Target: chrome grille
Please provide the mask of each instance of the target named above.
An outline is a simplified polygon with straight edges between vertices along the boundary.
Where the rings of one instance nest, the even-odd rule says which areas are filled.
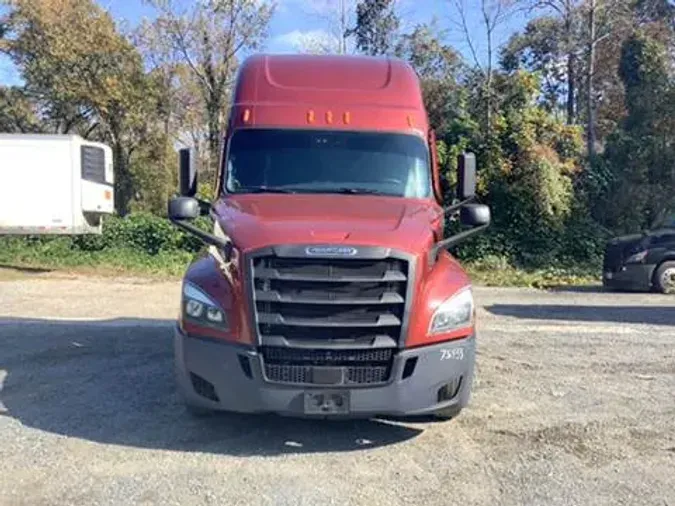
[[[264,344],[266,337],[283,338],[289,341],[358,342],[386,337],[395,345],[399,343],[402,333],[409,276],[409,266],[407,261],[399,258],[369,259],[354,258],[346,259],[286,258],[271,254],[252,258],[253,298],[258,335]]]

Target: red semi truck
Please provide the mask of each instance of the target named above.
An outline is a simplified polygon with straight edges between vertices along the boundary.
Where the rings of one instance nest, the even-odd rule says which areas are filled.
[[[256,413],[269,412],[295,416],[345,417],[432,415],[453,418],[469,401],[475,362],[475,310],[469,277],[446,249],[486,228],[490,221],[489,207],[475,203],[475,158],[469,153],[459,156],[457,197],[450,209],[444,209],[434,135],[430,129],[417,76],[409,64],[395,59],[348,56],[256,55],[246,60],[239,69],[222,153],[215,200],[211,203],[195,199],[197,175],[188,149],[180,152],[181,195],[169,201],[169,217],[174,224],[200,237],[209,247],[188,268],[182,287],[181,312],[175,335],[176,381],[189,409],[197,413],[214,410]],[[213,233],[205,233],[189,221],[207,213],[214,219]],[[458,234],[444,238],[445,221],[457,217],[463,226]]]

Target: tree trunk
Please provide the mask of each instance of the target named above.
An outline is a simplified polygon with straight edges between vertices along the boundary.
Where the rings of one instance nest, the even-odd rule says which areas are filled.
[[[571,50],[567,57],[567,97],[566,101],[567,117],[567,124],[572,125],[576,123],[575,106],[576,85],[575,64],[575,57]]]
[[[346,0],[340,0],[340,54],[347,54],[346,41],[347,34],[349,27],[347,26],[346,13]]]
[[[115,173],[115,208],[118,214],[122,217],[129,213],[130,205],[133,195],[133,182],[129,170],[128,161],[125,155],[124,148],[118,140],[115,140],[112,145]],[[114,135],[115,139],[119,139],[119,135]]]
[[[486,10],[486,0],[482,0],[482,9],[484,21],[486,29],[487,55],[487,61],[485,87],[486,99],[486,108],[485,112],[486,128],[486,138],[491,140],[491,122],[492,112],[491,108],[492,104],[492,85],[493,71],[492,67],[493,49],[493,40],[494,26]]]
[[[588,48],[587,83],[587,146],[589,158],[595,155],[595,145],[596,141],[595,124],[595,103],[593,78],[595,69],[595,54],[596,32],[596,22],[595,18],[596,10],[596,0],[590,0],[588,21],[589,25],[589,41]]]
[[[574,6],[569,0],[564,4],[565,12],[565,33],[567,56],[567,96],[566,101],[567,125],[574,125],[576,121],[576,62],[573,26]]]
[[[485,84],[486,92],[486,108],[485,112],[486,126],[486,136],[489,140],[491,137],[491,122],[492,90],[492,34],[488,29],[487,38],[487,53],[488,51],[487,59],[486,80]]]
[[[207,170],[201,171],[202,175],[201,181],[208,181],[209,186],[213,181],[218,171],[218,167],[221,132],[221,126],[222,105],[220,96],[212,95],[207,105],[208,139],[208,166]]]

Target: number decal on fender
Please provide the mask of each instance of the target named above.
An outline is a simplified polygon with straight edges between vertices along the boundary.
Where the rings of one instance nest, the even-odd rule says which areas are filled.
[[[444,349],[440,350],[441,352],[441,361],[448,360],[463,360],[464,357],[463,348],[459,347],[460,348]]]

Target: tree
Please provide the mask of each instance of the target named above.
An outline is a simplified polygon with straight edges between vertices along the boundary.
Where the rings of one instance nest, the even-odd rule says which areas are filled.
[[[167,31],[166,20],[161,18],[151,22],[144,20],[135,30],[133,38],[145,61],[145,65],[156,80],[161,94],[159,113],[165,135],[174,143],[197,148],[197,153],[203,157],[202,164],[208,167],[208,150],[206,142],[208,137],[206,113],[201,95],[200,82],[169,39],[165,36]]]
[[[546,9],[554,14],[558,23],[555,37],[560,53],[564,54],[566,71],[566,104],[567,124],[575,124],[577,115],[576,108],[577,93],[578,59],[580,55],[580,41],[579,37],[581,20],[579,13],[580,0],[535,0],[533,8]]]
[[[567,124],[572,124],[575,118],[574,99],[574,87],[570,98],[569,90],[574,73],[565,68],[565,61],[566,53],[561,41],[564,30],[563,24],[555,17],[544,16],[530,21],[522,33],[517,33],[512,36],[501,52],[501,65],[506,71],[511,72],[524,69],[540,74],[542,78],[542,92],[543,104],[551,111],[556,112],[562,102],[567,98]]]
[[[515,0],[480,0],[479,14],[486,50],[484,61],[479,55],[477,38],[469,23],[469,15],[464,0],[451,0],[459,19],[456,24],[463,34],[476,69],[481,77],[482,102],[484,103],[484,117],[483,128],[486,138],[490,137],[492,133],[493,93],[493,79],[494,57],[497,48],[495,42],[495,34],[498,28],[506,22],[515,11],[517,7]]]
[[[314,0],[305,7],[307,14],[317,20],[321,25],[322,31],[303,34],[300,44],[302,50],[313,53],[320,53],[347,54],[353,52],[353,45],[351,41],[350,30],[356,25],[356,18],[357,0]]]
[[[493,210],[494,222],[486,236],[460,248],[460,254],[472,256],[472,252],[505,256],[518,263],[529,265],[560,262],[573,257],[583,257],[585,252],[571,241],[564,239],[568,223],[576,217],[573,181],[581,169],[580,156],[584,149],[579,127],[566,125],[539,104],[540,84],[535,74],[523,70],[510,73],[494,72],[494,134],[486,141],[482,134],[468,138],[467,148],[476,153],[479,168],[479,186],[482,200],[489,204]],[[469,110],[472,115],[483,112],[470,106],[475,102],[469,99]]]
[[[565,97],[567,124],[575,124],[581,115],[586,127],[587,150],[591,157],[595,153],[599,132],[601,140],[614,127],[624,111],[615,105],[623,102],[617,72],[619,48],[627,33],[630,23],[630,5],[635,1],[619,0],[534,0],[529,4],[533,10],[543,10],[546,15],[529,22],[524,34],[516,34],[511,40],[503,57],[503,62],[508,69],[518,64],[544,73],[546,77],[552,78],[551,100],[563,90],[567,93]],[[564,68],[564,80],[559,74]]]
[[[453,48],[443,42],[445,33],[438,29],[436,19],[429,24],[419,24],[409,33],[402,36],[396,46],[395,55],[409,62],[419,76],[424,97],[425,104],[431,124],[439,136],[443,136],[453,128],[453,123],[464,114],[462,110],[464,94],[458,81],[463,70],[463,65],[461,57]]]
[[[579,65],[582,54],[580,35],[580,26],[581,18],[578,7],[578,0],[535,0],[532,10],[542,9],[546,15],[530,20],[523,32],[514,34],[502,52],[502,66],[509,71],[522,68],[538,72],[543,76],[544,99],[550,108],[558,107],[559,103],[564,103],[567,125],[575,124],[577,120],[577,111],[578,83],[581,70]]]
[[[241,52],[259,48],[265,36],[270,19],[274,11],[274,5],[258,0],[206,0],[190,3],[186,10],[170,0],[149,0],[159,12],[155,25],[162,39],[170,44],[172,58],[185,64],[195,77],[206,118],[209,168],[213,175],[217,169],[221,139],[224,131],[228,99]]]
[[[597,216],[619,230],[637,230],[650,226],[653,221],[665,211],[675,209],[675,98],[675,83],[671,71],[675,59],[665,43],[649,35],[647,31],[641,30],[623,43],[619,73],[626,90],[625,98],[628,114],[616,132],[610,137],[604,159],[606,171],[610,174],[609,183],[598,204]]]
[[[586,110],[586,139],[588,155],[592,158],[595,154],[597,138],[596,131],[596,112],[597,99],[595,82],[596,72],[596,61],[597,47],[599,43],[611,37],[623,25],[629,22],[630,5],[624,0],[588,0],[580,7],[585,20],[584,43],[586,50],[585,90]]]
[[[43,129],[37,114],[37,106],[29,99],[21,88],[15,87],[4,87],[0,86],[0,132],[21,133],[34,133],[41,132]]]
[[[671,30],[675,30],[675,3],[671,0],[635,0],[634,10],[636,22],[640,26],[652,23],[662,23]]]
[[[395,47],[395,37],[400,25],[400,21],[394,10],[394,0],[361,0],[357,6],[356,26],[347,32],[355,37],[357,49],[363,53],[371,56],[389,54],[393,52]]]
[[[8,55],[20,70],[25,84],[23,92],[39,106],[41,119],[56,124],[55,131],[65,133],[76,131],[82,135],[109,143],[114,153],[116,172],[116,203],[119,214],[126,214],[135,191],[131,169],[132,156],[138,146],[146,142],[152,126],[152,117],[157,98],[153,82],[145,75],[140,56],[131,43],[119,33],[112,18],[91,0],[12,0],[7,2],[10,9],[6,19],[3,38],[0,42],[0,51]]]

